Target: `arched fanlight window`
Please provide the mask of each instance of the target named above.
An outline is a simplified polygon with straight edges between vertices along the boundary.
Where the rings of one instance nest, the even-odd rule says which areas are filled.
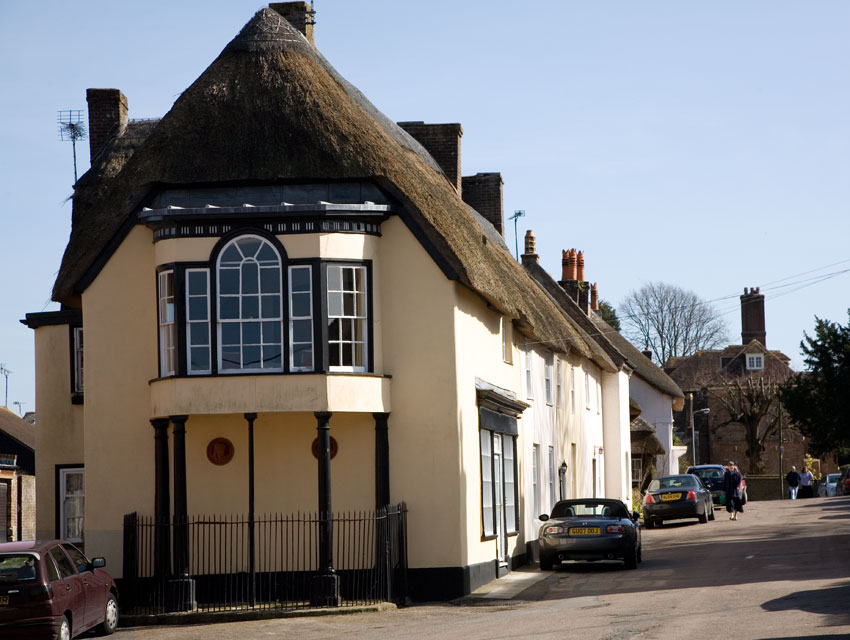
[[[270,242],[257,235],[244,235],[236,238],[223,247],[218,257],[217,268],[218,367],[220,372],[282,371],[282,330],[281,257]]]

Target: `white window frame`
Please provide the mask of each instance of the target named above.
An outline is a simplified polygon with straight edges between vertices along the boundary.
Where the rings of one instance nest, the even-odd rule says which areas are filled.
[[[315,371],[315,351],[313,305],[313,274],[311,265],[292,265],[288,267],[289,315],[288,327],[290,371]],[[293,280],[293,272],[299,270],[306,270],[309,286],[307,290],[294,291]],[[310,364],[297,364],[295,346],[310,344]],[[308,299],[308,315],[295,315],[294,295],[306,295]],[[310,331],[309,341],[295,341],[295,322],[308,324]]]
[[[556,502],[556,483],[555,479],[556,475],[555,462],[555,455],[554,446],[549,446],[548,453],[549,458],[548,463],[549,461],[548,477],[549,483],[550,513]]]
[[[576,373],[574,366],[570,365],[570,413],[573,414],[575,413],[576,395],[575,391]]]
[[[527,347],[524,358],[526,386],[526,399],[534,400],[532,368],[532,351],[531,347]]]
[[[67,468],[59,469],[59,495],[56,497],[59,502],[59,513],[60,517],[59,526],[59,537],[70,542],[79,543],[83,542],[83,536],[72,536],[69,534],[68,521],[68,517],[66,513],[66,500],[71,499],[82,499],[81,512],[85,514],[85,475],[83,467],[71,467]],[[67,480],[70,475],[81,475],[83,487],[81,491],[73,493],[69,493],[67,489]],[[74,517],[80,520],[79,531],[84,532],[84,515]]]
[[[177,367],[177,343],[175,291],[174,269],[159,271],[157,281],[159,344],[159,377],[175,376]]]
[[[746,354],[746,369],[751,371],[764,369],[764,354]]]
[[[590,381],[589,374],[586,370],[584,373],[585,399],[585,407],[588,412],[591,408],[590,403]]]
[[[598,380],[595,381],[596,393],[596,410],[597,414],[601,414],[601,404],[602,406],[601,397],[601,385]]]
[[[253,234],[244,234],[236,237],[223,247],[216,260],[216,275],[218,286],[216,302],[217,336],[218,340],[217,355],[218,373],[222,375],[249,373],[283,372],[283,336],[282,332],[283,312],[283,295],[279,282],[276,291],[263,291],[262,269],[277,269],[278,279],[282,280],[283,261],[279,252],[266,238]],[[222,337],[224,326],[237,325],[240,333],[239,348],[239,366],[224,367],[224,347]],[[242,265],[256,261],[258,273],[258,285],[256,293],[243,293]],[[222,293],[221,281],[224,270],[238,270],[239,291],[235,293]],[[222,300],[235,297],[239,311],[236,318],[222,318]],[[259,366],[243,366],[244,352],[246,346],[259,348]],[[246,325],[259,324],[259,341],[246,343],[243,332]],[[247,240],[257,240],[261,245],[252,256],[245,256],[238,244]],[[235,247],[242,257],[237,267],[229,261],[223,268],[222,261],[225,254],[231,247]],[[256,317],[250,316],[243,317],[243,313],[245,298],[258,298]],[[257,258],[264,246],[268,246],[274,253],[276,259],[274,263],[262,264]],[[273,353],[276,347],[279,352],[280,364],[276,366],[263,366],[268,359],[265,354],[267,348]],[[262,326],[276,322],[279,341],[268,339]],[[277,298],[267,308],[274,313],[263,316],[263,296]]]
[[[197,375],[210,374],[212,370],[212,361],[210,319],[210,273],[208,268],[191,268],[185,270],[185,311],[186,367],[188,375]],[[201,273],[204,277],[205,293],[201,294],[192,294],[189,282],[191,274]],[[205,368],[193,368],[192,350],[205,349],[209,366]],[[192,326],[206,326],[207,342],[192,343]],[[194,318],[192,312],[192,302],[195,299],[204,299],[205,318]]]
[[[83,393],[84,389],[84,335],[82,327],[73,327],[73,334],[74,371],[73,372],[74,378],[73,382],[74,386],[73,388],[75,393]]]
[[[638,485],[641,480],[643,472],[642,467],[642,458],[638,456],[631,456],[631,480],[633,485]]]
[[[550,407],[553,403],[553,368],[551,356],[546,356],[544,363],[545,400]]]
[[[482,506],[482,528],[483,536],[488,538],[496,535],[495,520],[495,506],[493,472],[492,432],[481,428],[480,433],[481,484]]]
[[[365,265],[349,264],[332,264],[327,264],[327,284],[326,293],[328,308],[328,338],[327,343],[329,371],[350,372],[366,372],[369,366],[368,339],[369,322],[368,283],[368,273]],[[346,348],[351,348],[351,365],[341,364],[331,364],[332,359],[331,352],[335,345],[341,357]],[[331,294],[340,294],[342,303],[340,313],[332,314]],[[332,289],[330,282],[332,270],[340,270],[340,289]],[[334,320],[340,320],[340,333],[338,339],[332,339],[331,325]],[[353,312],[345,313],[345,298],[353,294],[354,304]],[[352,271],[353,289],[347,289],[345,282],[345,271]],[[346,338],[343,332],[344,323],[350,323],[351,331],[350,338]],[[362,350],[362,363],[357,365],[357,344]],[[358,289],[358,273],[359,279],[362,289]],[[340,362],[344,362],[344,358],[340,357]],[[360,332],[358,340],[358,327]]]
[[[503,362],[513,365],[512,348],[512,323],[509,317],[502,315],[500,321],[500,328],[501,340],[502,356]]]
[[[494,452],[501,450],[502,470],[501,476],[503,495],[503,514],[506,536],[518,533],[519,499],[518,484],[516,478],[516,455],[517,437],[481,428],[480,431],[482,519],[482,533],[485,538],[497,537],[498,529],[496,521],[497,514],[495,492],[497,488],[495,484],[496,475],[493,468]],[[498,438],[500,442],[493,442]]]
[[[540,455],[540,448],[539,444],[533,444],[532,457],[532,506],[533,512],[535,519],[541,512],[540,506],[539,483]]]
[[[562,363],[559,357],[555,357],[556,379],[556,407],[559,408],[562,406],[562,396],[563,392],[562,377]]]

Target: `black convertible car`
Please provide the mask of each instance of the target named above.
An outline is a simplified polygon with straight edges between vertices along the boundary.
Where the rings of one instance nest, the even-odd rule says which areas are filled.
[[[556,503],[550,515],[544,514],[538,517],[544,522],[539,531],[539,554],[541,570],[551,570],[555,565],[567,560],[577,560],[596,561],[610,559],[622,560],[627,569],[636,569],[641,559],[641,536],[637,513],[630,513],[625,504],[618,499],[583,499],[563,500]]]

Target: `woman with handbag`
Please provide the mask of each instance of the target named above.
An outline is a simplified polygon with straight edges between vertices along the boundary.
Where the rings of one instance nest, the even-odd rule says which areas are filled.
[[[730,520],[737,520],[738,514],[743,512],[742,497],[743,478],[737,467],[733,461],[729,461],[724,476],[723,484],[726,497],[726,508],[730,515]]]

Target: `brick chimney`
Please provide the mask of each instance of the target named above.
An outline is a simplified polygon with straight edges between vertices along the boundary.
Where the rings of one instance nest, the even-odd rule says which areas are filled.
[[[532,230],[527,230],[524,239],[524,252],[521,257],[521,261],[524,266],[532,264],[538,263],[539,257],[536,253],[536,240]]]
[[[491,173],[479,173],[473,176],[462,177],[462,197],[463,201],[477,211],[491,223],[504,238],[503,186],[501,174],[497,172]]]
[[[128,106],[127,99],[119,89],[104,89],[88,88],[86,94],[88,106],[89,124],[90,157],[93,165],[97,156],[106,144],[115,137],[123,134],[128,123]]]
[[[651,361],[652,359],[653,352],[647,348],[645,350],[641,352],[645,357]]]
[[[285,19],[295,28],[303,34],[311,46],[315,46],[313,32],[315,21],[314,19],[315,13],[307,2],[301,1],[290,2],[270,3],[269,8],[278,13]]]
[[[434,124],[426,124],[422,121],[398,122],[397,124],[402,128],[422,145],[431,155],[443,171],[452,186],[460,193],[462,189],[461,166],[461,145],[462,129],[460,123]]]
[[[562,251],[562,279],[559,283],[565,290],[570,298],[571,297],[587,314],[590,290],[590,286],[588,282],[584,281],[584,253],[573,248],[567,251]]]
[[[740,298],[741,304],[742,345],[746,345],[753,340],[758,340],[761,344],[766,346],[765,314],[764,305],[764,295],[760,293],[760,288],[749,289],[745,288],[744,293]]]

